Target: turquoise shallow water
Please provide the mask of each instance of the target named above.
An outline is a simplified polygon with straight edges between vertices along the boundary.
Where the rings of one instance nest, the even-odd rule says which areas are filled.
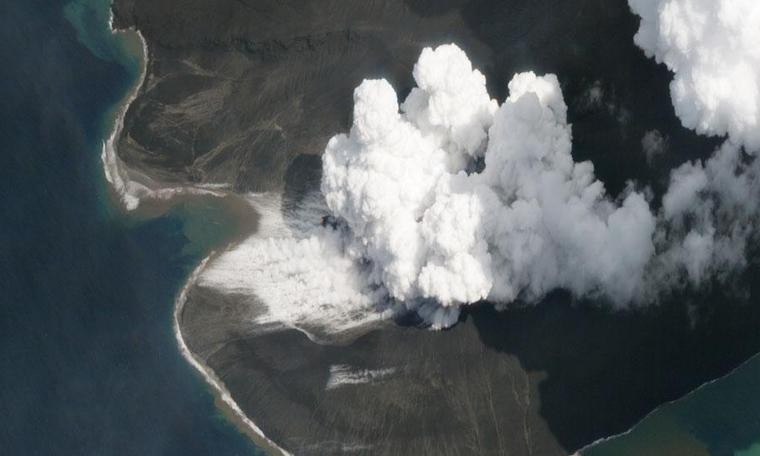
[[[173,299],[191,270],[209,249],[224,242],[236,229],[221,206],[211,201],[185,201],[159,216],[125,216],[108,193],[100,162],[101,145],[112,126],[114,109],[139,74],[139,41],[124,34],[113,35],[107,30],[108,0],[79,0],[70,4],[48,0],[7,1],[0,17],[0,34],[4,71],[0,86],[0,250],[0,453],[7,455],[249,455],[262,453],[216,408],[211,390],[179,353],[172,329]]]
[[[691,393],[682,399],[664,406],[646,418],[629,433],[603,442],[583,452],[584,456],[695,455],[719,455],[752,456],[760,455],[760,356],[756,356],[732,373]]]

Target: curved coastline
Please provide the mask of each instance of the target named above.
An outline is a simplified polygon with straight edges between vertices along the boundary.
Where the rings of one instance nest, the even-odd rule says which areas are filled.
[[[212,251],[193,271],[179,293],[175,301],[173,316],[173,329],[180,351],[185,359],[202,375],[205,380],[214,390],[224,405],[232,414],[236,423],[244,426],[246,431],[250,431],[249,435],[253,437],[255,442],[261,446],[271,454],[291,455],[267,437],[259,427],[245,415],[222,382],[201,360],[194,356],[185,343],[179,323],[179,317],[187,300],[187,294],[189,290],[195,283],[210,259],[216,254]]]
[[[136,98],[146,79],[149,54],[146,40],[139,30],[119,30],[113,28],[113,11],[110,9],[108,28],[114,34],[130,31],[134,32],[140,41],[142,46],[141,65],[140,74],[130,91],[117,109],[114,118],[114,125],[110,135],[103,143],[101,157],[105,176],[111,187],[117,194],[121,203],[129,210],[136,209],[139,202],[139,196],[128,193],[129,185],[129,178],[115,152],[115,140],[122,132],[124,118],[130,106]]]
[[[101,158],[105,178],[118,198],[119,203],[128,211],[136,210],[142,198],[165,200],[182,195],[209,195],[223,198],[228,192],[223,191],[224,185],[216,186],[212,185],[188,187],[188,186],[153,188],[131,179],[128,170],[116,153],[116,141],[123,129],[124,118],[130,106],[138,95],[146,80],[149,57],[147,42],[141,32],[136,29],[121,30],[113,28],[113,11],[110,10],[108,28],[115,34],[128,31],[136,33],[142,45],[141,68],[140,75],[128,94],[116,109],[114,117],[114,125],[108,138],[103,142]],[[244,414],[219,378],[189,351],[183,338],[178,320],[187,297],[188,290],[194,285],[197,278],[214,254],[212,250],[196,267],[185,282],[174,302],[173,321],[173,329],[180,353],[201,375],[212,390],[221,405],[230,412],[233,423],[253,439],[255,443],[269,454],[284,455],[290,454],[266,436],[260,428]]]
[[[674,404],[688,399],[711,385],[732,375],[746,366],[750,363],[760,359],[760,353],[757,353],[746,360],[728,372],[711,380],[707,381],[680,397],[663,403],[648,413],[635,424],[625,431],[598,439],[573,453],[572,456],[582,456],[587,451],[591,450],[596,446],[618,438],[623,437],[632,433],[643,423],[654,415],[660,412],[664,409]]]
[[[116,193],[121,204],[129,211],[137,209],[141,199],[148,199],[167,200],[175,196],[184,194],[207,195],[222,197],[226,195],[225,189],[227,185],[204,184],[192,186],[183,186],[163,187],[146,177],[143,182],[133,178],[134,171],[127,168],[116,153],[116,142],[122,132],[124,119],[129,108],[136,98],[144,84],[147,77],[147,70],[150,57],[147,42],[141,32],[136,29],[119,30],[113,28],[113,11],[110,11],[109,28],[112,33],[122,33],[128,31],[135,33],[141,42],[142,48],[141,68],[140,75],[135,84],[116,111],[113,128],[107,140],[103,142],[101,157],[105,176],[111,187]]]

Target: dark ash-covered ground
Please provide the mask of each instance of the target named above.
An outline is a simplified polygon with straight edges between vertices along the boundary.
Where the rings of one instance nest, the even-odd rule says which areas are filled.
[[[317,345],[296,329],[262,333],[248,320],[253,311],[247,297],[223,296],[212,290],[194,287],[178,321],[190,349],[222,379],[244,412],[275,442],[296,454],[330,454],[352,449],[361,454],[472,454],[565,455],[600,438],[624,431],[661,403],[677,398],[706,381],[727,372],[760,349],[760,335],[755,331],[760,318],[757,306],[727,303],[694,328],[684,307],[677,304],[642,313],[622,315],[582,305],[572,305],[562,292],[549,297],[542,305],[499,313],[486,305],[466,310],[459,324],[447,331],[435,332],[389,322],[346,344]],[[331,366],[348,365],[354,370],[396,369],[392,374],[371,382],[326,389]]]
[[[487,76],[491,95],[504,100],[507,83],[516,71],[554,72],[559,76],[574,126],[576,159],[593,158],[599,177],[616,193],[628,178],[664,178],[671,167],[689,157],[707,155],[713,147],[679,125],[669,101],[667,69],[647,59],[632,41],[638,22],[623,0],[528,1],[402,0],[364,1],[244,0],[115,0],[115,27],[138,27],[148,42],[150,61],[146,83],[126,116],[124,132],[118,144],[119,155],[128,165],[162,181],[230,183],[238,190],[265,190],[282,188],[282,177],[295,156],[321,153],[330,136],[349,127],[353,89],[366,77],[387,77],[402,96],[412,87],[411,69],[423,47],[455,41]],[[646,131],[657,128],[666,133],[672,150],[653,176],[641,152],[641,139]],[[588,104],[588,92],[597,81],[604,95],[600,103]]]
[[[114,0],[115,27],[138,27],[148,42],[150,58],[146,82],[128,112],[118,147],[119,157],[131,168],[165,183],[229,183],[237,191],[279,190],[296,199],[319,168],[319,156],[330,136],[349,127],[353,88],[365,77],[387,77],[402,96],[411,88],[411,69],[422,47],[456,41],[488,78],[491,95],[503,101],[507,82],[516,71],[556,72],[570,110],[576,160],[592,159],[599,177],[614,195],[630,177],[661,191],[670,169],[684,160],[707,156],[718,143],[680,127],[670,103],[667,70],[647,59],[632,41],[638,24],[624,0],[516,0],[252,1],[238,0]],[[275,442],[296,453],[322,454],[344,450],[381,454],[566,454],[607,435],[624,431],[661,403],[678,398],[703,382],[724,374],[760,349],[760,310],[752,300],[755,270],[735,280],[751,293],[742,296],[719,288],[699,297],[682,297],[657,307],[634,312],[611,312],[596,304],[575,302],[559,291],[540,305],[497,313],[488,305],[469,308],[453,330],[433,332],[390,322],[350,341],[334,345],[317,345],[295,329],[262,334],[245,320],[256,310],[241,297],[219,295],[212,290],[194,287],[178,322],[189,348],[221,378],[245,413]],[[332,365],[348,365],[360,369],[396,368],[394,374],[372,383],[325,389]],[[642,149],[642,136],[655,128],[665,137],[670,151],[648,162]],[[595,86],[603,96],[595,102],[589,95]]]

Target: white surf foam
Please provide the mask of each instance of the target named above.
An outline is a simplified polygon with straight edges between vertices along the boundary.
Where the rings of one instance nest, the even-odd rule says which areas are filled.
[[[139,38],[143,49],[142,54],[141,73],[137,83],[117,111],[113,130],[102,146],[101,159],[106,179],[118,196],[120,201],[128,211],[135,210],[143,199],[150,199],[167,200],[177,195],[186,194],[210,195],[220,197],[225,195],[224,189],[228,188],[228,184],[209,184],[178,186],[163,186],[145,177],[145,182],[138,182],[130,177],[130,172],[116,152],[116,142],[120,136],[123,129],[124,118],[129,107],[137,97],[141,87],[145,84],[149,54],[147,42],[139,30],[133,30]],[[113,15],[112,11],[108,22],[112,33],[119,33],[124,31],[113,29]]]
[[[138,82],[117,112],[114,127],[109,137],[103,144],[101,156],[105,177],[113,189],[119,196],[120,201],[128,211],[136,209],[143,198],[153,198],[168,199],[181,193],[198,194],[210,194],[216,196],[223,196],[226,185],[208,184],[201,188],[189,187],[166,188],[155,190],[130,179],[127,169],[116,153],[115,142],[121,133],[125,114],[145,81],[148,58],[148,50],[146,41],[139,30],[135,30],[142,44],[143,50],[143,60],[141,74]],[[178,295],[175,302],[173,325],[174,332],[181,354],[204,378],[243,425],[271,447],[283,455],[290,456],[288,452],[266,436],[262,430],[247,416],[233,399],[229,391],[213,371],[209,368],[189,350],[183,338],[178,319],[186,302],[188,290],[195,285],[199,275],[207,264],[214,251],[197,266]],[[113,34],[121,31],[113,28],[113,10],[109,17],[109,28]]]

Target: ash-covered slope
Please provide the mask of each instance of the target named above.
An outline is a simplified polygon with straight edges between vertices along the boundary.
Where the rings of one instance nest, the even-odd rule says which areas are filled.
[[[648,313],[618,314],[595,308],[569,306],[566,294],[553,294],[538,306],[496,313],[489,305],[466,309],[460,323],[447,331],[438,332],[388,323],[345,344],[318,345],[296,330],[267,331],[250,322],[260,310],[243,297],[226,295],[209,288],[194,286],[178,319],[189,349],[222,380],[241,409],[270,439],[294,454],[323,454],[441,455],[566,455],[603,437],[625,431],[659,405],[682,396],[699,385],[728,372],[760,349],[756,328],[760,318],[757,307],[705,299],[698,310],[704,323],[691,328],[687,311],[677,304]],[[717,311],[710,311],[712,303],[721,305]]]
[[[446,2],[389,0],[368,2],[306,1],[115,0],[114,27],[137,27],[148,41],[150,61],[144,88],[128,111],[117,151],[128,166],[162,182],[229,183],[237,190],[282,189],[285,170],[299,154],[321,154],[331,134],[349,128],[352,90],[366,77],[387,77],[402,98],[412,86],[411,69],[423,47],[455,41],[487,76],[490,95],[503,100],[507,83],[515,72],[528,70],[558,74],[573,120],[577,159],[593,158],[599,175],[614,193],[622,188],[624,178],[643,178],[648,169],[640,141],[648,131],[665,129],[670,149],[704,157],[712,148],[678,125],[669,102],[666,70],[649,61],[631,41],[638,23],[625,1],[450,1]],[[665,171],[685,158],[677,153],[666,156]]]
[[[229,183],[239,190],[265,190],[281,187],[285,169],[298,154],[320,154],[331,133],[349,125],[352,89],[367,75],[386,76],[408,86],[410,69],[423,44],[454,29],[451,38],[475,44],[475,39],[454,13],[424,21],[401,2],[195,1],[186,2],[158,1],[115,2],[115,27],[136,26],[148,40],[151,61],[143,93],[132,106],[125,121],[125,134],[118,147],[120,156],[127,164],[163,181],[181,181]],[[478,45],[481,56],[488,54],[484,45]]]

